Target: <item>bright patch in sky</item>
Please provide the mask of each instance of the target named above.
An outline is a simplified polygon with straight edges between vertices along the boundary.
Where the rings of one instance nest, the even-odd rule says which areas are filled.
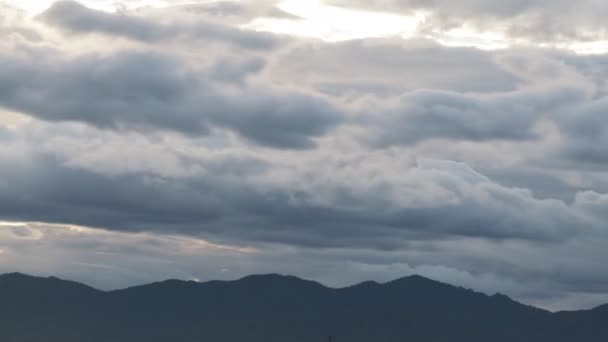
[[[25,11],[31,15],[35,15],[39,14],[49,8],[56,1],[52,0],[0,0],[0,1],[13,7],[21,9]],[[116,8],[112,1],[92,0],[84,0],[79,2],[88,7],[95,9],[109,11],[114,11]]]
[[[181,0],[105,0],[78,0],[76,1],[90,8],[103,11],[112,12],[123,9],[131,10],[134,9],[148,7],[159,8],[178,5],[207,2],[213,2],[209,0],[205,1]],[[0,0],[1,4],[3,2],[14,7],[22,9],[32,15],[36,15],[48,9],[57,0]]]
[[[296,0],[287,0],[279,3],[276,7],[301,19],[258,18],[245,27],[259,30],[308,37],[319,38],[329,42],[336,41],[376,37],[397,36],[412,37],[416,32],[419,24],[424,18],[423,12],[412,16],[407,16],[377,12],[368,12],[325,5],[317,0],[306,1]]]
[[[435,34],[426,35],[425,37],[436,41],[444,46],[459,47],[473,47],[484,50],[495,50],[508,48],[510,44],[507,37],[503,34],[496,32],[480,32],[465,27],[462,27]]]
[[[299,18],[296,19],[259,18],[246,25],[246,28],[270,32],[322,39],[329,42],[378,37],[400,36],[406,39],[418,37],[431,39],[445,46],[458,47],[472,47],[485,50],[494,50],[505,49],[515,45],[565,49],[581,54],[601,54],[608,53],[608,41],[570,42],[538,42],[512,39],[502,32],[494,31],[481,32],[465,26],[443,31],[434,32],[430,34],[419,32],[420,25],[424,23],[428,13],[420,11],[410,16],[379,12],[374,12],[349,9],[325,5],[319,0],[304,1],[300,0],[287,0],[277,4],[278,8]]]
[[[31,117],[21,114],[13,112],[0,109],[0,127],[5,127],[11,129],[13,129],[20,125],[31,121]]]
[[[472,47],[485,50],[505,49],[515,45],[565,49],[581,54],[608,54],[608,41],[595,41],[579,42],[575,41],[549,42],[542,42],[515,40],[500,32],[479,32],[466,26],[429,34],[420,32],[419,28],[429,14],[422,12],[417,12],[411,16],[350,9],[326,5],[320,0],[285,0],[276,4],[278,8],[297,17],[296,19],[274,18],[257,18],[243,26],[244,28],[290,35],[320,39],[329,42],[378,37],[390,37],[399,36],[406,39],[418,37],[431,39],[445,46],[460,47]],[[119,10],[131,10],[147,7],[159,8],[178,5],[219,1],[213,0],[78,0],[82,4],[93,9],[113,12]],[[56,1],[52,0],[0,0],[0,2],[22,9],[31,15],[37,15],[50,7]]]

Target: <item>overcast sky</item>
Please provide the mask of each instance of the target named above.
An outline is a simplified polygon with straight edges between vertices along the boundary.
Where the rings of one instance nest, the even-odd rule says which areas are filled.
[[[69,278],[107,290],[170,278],[205,280],[234,279],[253,273],[285,273],[319,281],[330,286],[344,286],[367,280],[387,281],[413,273],[489,293],[501,292],[527,303],[554,310],[588,308],[608,302],[608,86],[608,1],[381,0],[289,1],[255,0],[238,2],[113,0],[60,1],[0,0],[0,273],[16,271]]]

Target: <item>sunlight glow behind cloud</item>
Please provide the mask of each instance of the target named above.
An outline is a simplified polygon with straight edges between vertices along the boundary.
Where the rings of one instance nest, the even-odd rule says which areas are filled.
[[[39,240],[45,237],[44,232],[51,230],[64,234],[96,236],[100,238],[112,238],[118,240],[139,239],[143,240],[155,238],[160,239],[177,247],[182,251],[196,252],[197,251],[223,251],[247,254],[251,254],[259,252],[254,248],[228,245],[212,243],[206,240],[175,235],[159,235],[148,233],[139,233],[117,232],[94,228],[68,224],[58,224],[39,222],[22,222],[0,221],[0,234],[4,233],[7,229],[14,232],[14,229],[20,229],[27,230],[27,237],[31,240]]]
[[[418,38],[430,39],[442,45],[452,47],[471,47],[484,50],[498,50],[518,46],[569,50],[579,54],[608,54],[608,41],[563,41],[555,42],[535,41],[518,38],[513,38],[502,32],[496,31],[481,32],[466,25],[443,31],[424,32],[420,29],[430,14],[420,10],[411,15],[407,15],[351,9],[327,5],[320,0],[284,0],[276,3],[277,8],[296,17],[292,19],[282,18],[261,17],[244,24],[242,28],[323,40],[327,42],[335,42],[347,40],[398,36],[405,39]],[[93,9],[111,12],[124,10],[131,11],[143,8],[160,8],[179,5],[216,2],[220,0],[79,0],[81,4]],[[39,14],[50,7],[56,0],[0,0],[0,4],[4,3],[23,10],[31,16]],[[248,0],[255,5],[255,0]]]
[[[411,16],[388,13],[357,10],[325,5],[319,0],[308,1],[296,0],[286,0],[277,4],[278,8],[297,17],[297,19],[257,18],[243,27],[250,29],[320,39],[328,42],[379,37],[400,36],[406,39],[413,38],[425,38],[433,40],[444,46],[455,47],[472,47],[484,50],[496,50],[505,49],[515,46],[533,46],[545,48],[553,48],[570,50],[579,54],[601,54],[608,53],[608,41],[593,41],[583,42],[573,41],[551,42],[538,42],[512,38],[500,31],[488,31],[482,32],[466,25],[443,31],[427,33],[420,30],[429,14],[423,11],[417,11]]]
[[[148,7],[153,8],[161,8],[171,6],[192,4],[201,3],[215,2],[215,0],[202,0],[198,1],[192,0],[78,0],[78,2],[90,8],[110,12],[114,12],[120,10],[131,10]],[[0,4],[3,2],[11,6],[22,9],[31,15],[37,15],[49,8],[54,3],[58,0],[0,0]]]
[[[317,0],[310,1],[288,0],[277,4],[278,8],[300,18],[294,19],[260,18],[256,19],[244,27],[259,30],[306,37],[317,38],[330,42],[365,38],[394,36],[413,37],[420,23],[424,18],[424,13],[420,12],[410,16],[399,15],[387,13],[361,11],[325,5]]]

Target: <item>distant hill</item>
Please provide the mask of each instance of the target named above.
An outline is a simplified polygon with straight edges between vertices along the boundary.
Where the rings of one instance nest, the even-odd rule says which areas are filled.
[[[54,278],[40,278],[19,274],[0,275],[0,341],[7,342],[202,342],[297,342],[326,341],[331,334],[334,342],[461,342],[561,342],[608,342],[608,305],[587,311],[553,313],[518,303],[503,295],[490,296],[416,276],[407,277],[384,284],[369,282],[341,289],[328,288],[318,283],[288,276],[272,275],[251,276],[235,281],[214,281],[201,283],[172,280],[110,292],[103,292],[81,284]]]

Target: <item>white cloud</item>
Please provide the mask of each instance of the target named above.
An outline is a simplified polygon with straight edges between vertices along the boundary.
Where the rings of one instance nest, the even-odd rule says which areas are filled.
[[[109,12],[114,12],[123,10],[127,10],[131,11],[139,9],[152,8],[161,8],[173,6],[186,5],[213,2],[213,0],[133,0],[80,0],[79,2],[89,8]],[[0,3],[3,2],[14,7],[22,9],[32,16],[39,14],[51,7],[53,4],[63,0],[1,0]]]
[[[424,18],[424,13],[419,13],[409,16],[386,13],[379,13],[360,11],[325,5],[318,1],[309,1],[289,0],[276,4],[279,9],[298,17],[294,19],[258,18],[243,27],[259,30],[299,36],[318,38],[331,42],[354,39],[394,36],[412,37],[415,33],[419,24]]]

